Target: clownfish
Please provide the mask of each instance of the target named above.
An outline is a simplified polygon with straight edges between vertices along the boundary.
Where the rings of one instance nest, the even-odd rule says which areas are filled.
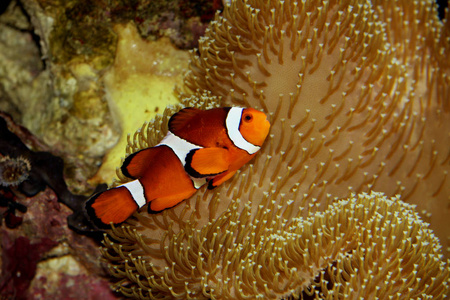
[[[200,187],[207,183],[210,189],[221,184],[233,176],[239,168],[252,159],[260,149],[268,134],[271,125],[263,112],[251,108],[227,107],[205,110],[190,108],[184,108],[171,117],[168,124],[169,131],[159,144],[153,147],[141,150],[130,155],[125,159],[121,168],[122,174],[134,180],[94,195],[86,203],[86,210],[91,220],[99,227],[104,227],[110,224],[119,224],[123,222],[139,209],[148,203],[148,213],[155,213],[174,206],[193,195]]]

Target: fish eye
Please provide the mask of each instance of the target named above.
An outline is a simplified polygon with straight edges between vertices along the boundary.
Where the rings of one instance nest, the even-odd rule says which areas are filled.
[[[251,122],[253,118],[253,115],[251,113],[248,113],[244,114],[243,118],[245,122]]]

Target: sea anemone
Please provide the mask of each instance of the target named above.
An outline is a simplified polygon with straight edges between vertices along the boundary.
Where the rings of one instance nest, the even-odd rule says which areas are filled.
[[[185,298],[264,298],[303,297],[310,294],[320,298],[349,296],[386,298],[404,296],[442,298],[449,293],[449,270],[443,259],[438,239],[431,235],[428,227],[401,199],[431,213],[431,227],[444,241],[450,233],[448,203],[450,192],[448,177],[450,166],[450,106],[449,62],[445,55],[449,50],[449,30],[440,22],[428,1],[249,1],[232,1],[215,20],[199,44],[199,56],[193,55],[190,70],[186,77],[186,88],[181,94],[184,106],[239,105],[259,108],[269,113],[272,126],[270,137],[253,163],[246,166],[228,182],[213,191],[202,190],[193,197],[174,208],[157,215],[138,212],[125,224],[109,232],[105,239],[104,255],[116,280],[115,287],[125,295],[143,299]],[[165,134],[167,118],[178,108],[168,108],[163,116],[145,126],[130,139],[128,153],[153,145]],[[432,268],[416,278],[418,271],[428,266]],[[120,175],[120,182],[128,180]]]
[[[251,203],[247,203],[242,212],[235,204],[218,218],[199,229],[188,226],[175,232],[170,224],[163,240],[168,244],[157,252],[149,246],[161,242],[141,233],[142,227],[123,226],[114,229],[105,237],[103,255],[108,260],[111,274],[119,279],[113,286],[125,295],[139,299],[281,299],[291,296],[296,299],[314,295],[322,299],[340,299],[345,295],[357,295],[359,299],[387,299],[391,296],[412,299],[418,297],[425,299],[442,299],[450,290],[450,268],[441,260],[442,256],[438,240],[412,207],[397,198],[388,199],[381,194],[373,193],[363,194],[335,202],[322,213],[309,213],[306,218],[299,217],[290,219],[283,218],[291,213],[292,203],[281,209],[268,196],[258,202],[258,218],[251,218]],[[153,259],[162,259],[166,260],[167,268],[159,268],[152,263]],[[145,229],[152,230],[150,223],[140,219]]]
[[[265,186],[272,184],[289,199],[299,189],[296,202],[301,206],[314,199],[327,206],[335,197],[344,198],[351,194],[376,190],[391,196],[398,194],[405,200],[432,214],[431,226],[444,241],[450,234],[450,226],[440,226],[449,219],[448,200],[450,196],[448,173],[450,169],[450,88],[449,31],[438,19],[433,5],[428,1],[298,1],[235,1],[212,25],[207,35],[200,43],[200,56],[195,56],[185,82],[192,91],[210,91],[224,103],[261,108],[272,114],[272,139],[264,154],[271,157],[255,162],[255,167],[267,166],[267,176],[260,181]],[[282,176],[283,188],[277,183],[277,176]]]

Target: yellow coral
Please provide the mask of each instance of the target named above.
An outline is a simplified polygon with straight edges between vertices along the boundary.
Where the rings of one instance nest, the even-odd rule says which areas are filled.
[[[136,131],[146,120],[151,119],[168,105],[178,103],[176,96],[173,91],[174,85],[182,83],[182,74],[187,69],[188,52],[176,49],[166,37],[157,41],[151,42],[145,40],[140,37],[134,25],[130,23],[125,25],[117,25],[115,29],[119,37],[115,61],[113,67],[104,75],[105,91],[111,111],[121,130],[122,134],[114,148],[110,150],[96,176],[90,180],[94,182],[108,182],[115,175],[115,170],[124,154],[123,150],[127,144],[127,133]]]

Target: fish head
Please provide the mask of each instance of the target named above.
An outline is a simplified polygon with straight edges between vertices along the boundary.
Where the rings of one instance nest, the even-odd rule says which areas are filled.
[[[270,123],[267,118],[266,114],[262,112],[252,108],[245,108],[242,112],[240,125],[239,126],[239,130],[244,138],[246,140],[256,146],[262,146],[269,132],[270,128]]]

